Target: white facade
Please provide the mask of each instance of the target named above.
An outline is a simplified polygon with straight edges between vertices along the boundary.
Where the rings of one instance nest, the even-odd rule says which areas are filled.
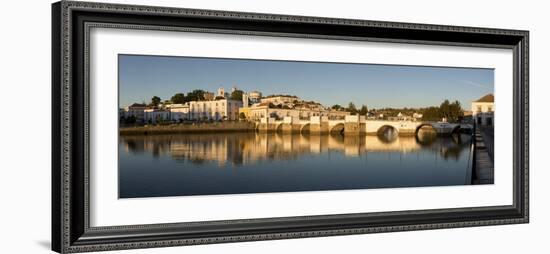
[[[482,125],[486,125],[490,126],[494,124],[494,103],[492,102],[472,102],[472,117],[476,124]]]
[[[257,105],[247,108],[243,108],[242,112],[246,115],[247,119],[254,121],[258,121],[264,118],[282,119],[285,117],[290,117],[298,119],[308,119],[311,117],[327,117],[331,120],[336,119],[342,119],[351,113],[343,111],[327,110],[303,109],[289,109],[273,108],[269,108],[269,106],[264,104],[265,105]]]
[[[225,97],[225,91],[223,87],[222,87],[218,88],[218,90],[216,96]]]
[[[423,118],[423,114],[418,113],[414,112],[412,117],[416,120],[422,119]]]
[[[144,112],[144,119],[146,123],[157,124],[155,123],[166,121],[170,121],[170,112],[165,110],[159,109],[145,109]]]
[[[259,103],[262,96],[262,93],[258,91],[252,91],[248,93],[249,98],[252,103]]]
[[[131,116],[135,117],[137,122],[143,121],[144,119],[144,110],[146,109],[146,105],[144,104],[139,104],[135,103],[131,105],[124,108],[123,116],[126,118],[130,117]]]
[[[208,101],[195,101],[189,102],[189,119],[192,120],[238,120],[239,109],[244,104],[240,101],[231,100],[225,99],[220,100]]]
[[[263,98],[260,100],[262,104],[263,103],[272,103],[276,105],[283,104],[287,104],[292,103],[297,100],[301,100],[297,97],[293,96],[271,96],[269,97]]]
[[[168,109],[170,112],[170,120],[175,121],[180,121],[189,119],[189,104],[172,104]]]
[[[245,93],[243,93],[242,98],[243,103],[243,107],[249,107],[249,95]]]
[[[492,94],[489,94],[477,100],[472,102],[471,106],[472,114],[473,119],[476,124],[486,126],[494,126],[494,113],[495,107],[494,102],[494,98]]]

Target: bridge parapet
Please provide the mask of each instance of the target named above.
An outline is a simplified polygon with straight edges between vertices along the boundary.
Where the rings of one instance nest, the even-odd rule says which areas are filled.
[[[284,117],[282,122],[281,124],[282,132],[285,133],[299,133],[302,125],[300,119],[297,117],[285,116],[287,117]]]
[[[342,133],[345,135],[363,135],[361,134],[377,135],[380,130],[384,130],[388,128],[392,128],[400,135],[416,135],[422,126],[431,126],[436,131],[438,135],[448,135],[456,131],[461,128],[461,124],[434,122],[400,121],[372,120],[366,120],[364,116],[354,115],[349,115],[341,120],[330,120],[326,117],[317,116],[313,116],[306,120],[295,117],[284,117],[281,121],[274,118],[262,118],[257,124],[257,129],[262,132],[269,132],[298,133],[303,132],[313,134],[323,134],[331,132],[338,133]]]
[[[354,123],[359,122],[359,115],[346,115],[344,120],[345,120],[346,123]]]
[[[312,116],[311,118],[310,116],[310,121],[308,122],[313,123],[314,123],[318,124],[322,122],[329,122],[328,117],[324,116]]]
[[[327,134],[329,131],[329,126],[328,117],[324,116],[312,116],[310,119],[310,134]]]
[[[267,118],[261,118],[260,121],[257,126],[258,131],[263,132],[272,132],[276,131],[277,125],[276,119],[271,117]]]
[[[449,135],[461,128],[461,126],[460,124],[450,123],[441,122],[437,122],[435,123],[431,123],[431,125],[436,131],[438,135]]]
[[[347,115],[345,116],[344,127],[344,135],[356,135],[365,134],[366,128],[365,130],[366,124],[361,122],[361,116],[357,115]]]

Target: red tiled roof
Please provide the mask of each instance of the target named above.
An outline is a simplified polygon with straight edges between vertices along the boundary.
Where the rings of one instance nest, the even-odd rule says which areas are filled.
[[[133,103],[133,104],[128,107],[144,107],[147,105],[145,104]]]
[[[475,101],[476,102],[494,102],[494,95],[492,94],[488,94],[484,96]]]

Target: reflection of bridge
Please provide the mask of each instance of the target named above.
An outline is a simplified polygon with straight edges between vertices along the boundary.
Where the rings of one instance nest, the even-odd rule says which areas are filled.
[[[279,133],[246,133],[218,134],[166,135],[137,135],[123,136],[121,140],[126,151],[135,153],[148,152],[154,156],[169,155],[176,160],[187,160],[194,163],[201,163],[207,161],[215,161],[222,166],[229,162],[235,164],[249,164],[266,160],[285,160],[294,159],[300,156],[306,155],[327,153],[333,151],[341,152],[344,156],[349,157],[365,156],[369,153],[395,153],[404,154],[417,152],[423,150],[434,154],[438,154],[443,158],[459,158],[462,152],[468,150],[470,142],[469,135],[461,135],[462,138],[404,137],[388,140],[382,136],[360,135],[304,135],[298,134],[290,135]]]
[[[331,120],[325,117],[314,116],[307,120],[290,117],[286,117],[282,120],[277,120],[273,118],[264,118],[256,125],[256,129],[261,132],[301,133],[319,134],[334,133],[343,133],[344,135],[377,134],[390,130],[400,135],[417,135],[420,129],[425,126],[433,130],[439,135],[448,135],[453,133],[457,133],[461,129],[471,129],[471,125],[461,124],[456,124],[439,122],[403,121],[366,120],[364,116],[351,115],[339,120]]]

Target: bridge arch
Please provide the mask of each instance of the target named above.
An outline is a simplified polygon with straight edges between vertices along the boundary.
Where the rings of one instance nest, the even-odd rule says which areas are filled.
[[[278,123],[275,128],[276,132],[278,132],[278,133],[283,131],[283,127],[284,123],[280,122],[282,123]]]
[[[329,133],[334,134],[339,134],[343,133],[345,125],[343,124],[345,123],[338,123],[334,125],[330,128]]]
[[[377,135],[381,141],[386,142],[392,142],[396,140],[399,134],[398,128],[394,126],[389,124],[385,124],[378,128],[377,133]]]
[[[310,131],[310,123],[305,123],[307,124],[303,124],[300,129],[300,133],[309,133]]]
[[[396,132],[394,133],[398,134],[398,128],[390,124],[385,124],[378,128],[377,133],[378,135],[382,135],[386,132],[389,131]]]
[[[461,127],[462,126],[458,125],[456,126],[452,129],[451,134],[460,134]]]
[[[424,128],[425,129],[432,130],[436,135],[437,131],[433,125],[429,123],[423,123],[419,125],[418,125],[415,130],[415,135],[417,136],[420,130]]]
[[[424,147],[428,147],[432,145],[435,141],[438,133],[437,132],[436,128],[430,123],[422,123],[416,127],[414,134],[416,140],[418,144]]]
[[[457,144],[461,144],[463,142],[462,139],[461,131],[461,127],[462,126],[458,125],[451,130],[450,135],[453,141]]]

